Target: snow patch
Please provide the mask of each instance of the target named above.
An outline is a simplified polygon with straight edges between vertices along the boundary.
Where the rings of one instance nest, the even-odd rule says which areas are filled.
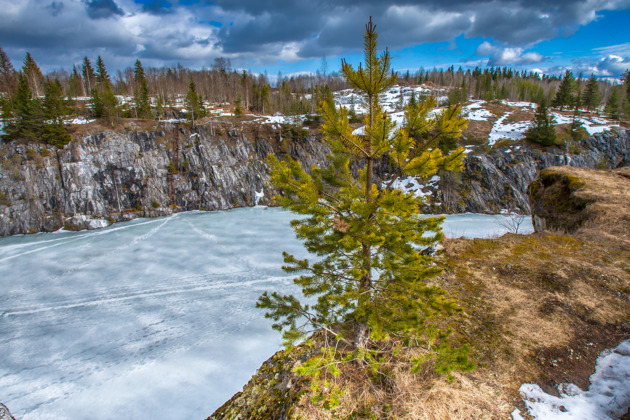
[[[525,132],[532,124],[528,121],[524,121],[504,124],[504,121],[512,114],[508,112],[505,114],[495,122],[489,135],[489,145],[494,145],[498,140],[503,139],[518,140],[523,138]]]
[[[547,394],[537,384],[524,384],[519,388],[530,415],[539,420],[587,419],[596,420],[609,420],[616,419],[625,413],[630,405],[630,340],[625,340],[614,349],[604,351],[597,360],[595,373],[590,377],[591,384],[586,392],[573,384],[562,384],[558,387],[561,396],[557,397]]]

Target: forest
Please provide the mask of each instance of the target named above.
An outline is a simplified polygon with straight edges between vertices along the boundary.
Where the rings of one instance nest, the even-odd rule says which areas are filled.
[[[285,75],[279,73],[273,77],[233,68],[229,59],[216,58],[210,67],[197,70],[181,67],[144,68],[139,59],[133,66],[110,74],[103,59],[85,57],[80,64],[73,64],[71,70],[56,70],[44,75],[33,56],[27,52],[21,67],[17,69],[0,46],[0,107],[5,141],[18,139],[62,146],[69,141],[68,118],[100,118],[114,125],[123,118],[163,119],[186,118],[192,122],[207,115],[210,106],[218,107],[236,116],[247,113],[292,115],[315,114],[322,100],[336,92],[350,87],[338,72],[327,72],[328,65],[325,58],[315,74]],[[582,108],[587,111],[600,109],[614,120],[630,115],[630,72],[626,72],[620,80],[599,79],[592,75],[574,75],[568,70],[563,76],[547,75],[504,67],[465,69],[452,66],[446,69],[419,69],[414,72],[399,72],[397,83],[401,86],[423,85],[448,90],[447,104],[451,105],[472,99],[522,101],[542,103],[562,109]]]

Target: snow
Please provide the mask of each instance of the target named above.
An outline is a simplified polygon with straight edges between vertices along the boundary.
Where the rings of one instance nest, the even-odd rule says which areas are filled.
[[[503,100],[502,103],[509,106],[513,107],[526,108],[536,109],[538,105],[537,104],[532,102],[514,101],[509,101]]]
[[[506,113],[495,122],[489,135],[489,145],[493,145],[497,140],[504,139],[517,140],[523,138],[526,130],[530,127],[531,123],[528,121],[524,121],[504,124],[504,122],[512,113]]]
[[[537,384],[524,384],[519,388],[529,413],[538,420],[588,419],[595,420],[614,420],[624,414],[630,405],[630,340],[625,340],[614,349],[605,351],[599,357],[596,364],[595,372],[590,378],[591,383],[587,391],[583,391],[578,387],[572,384],[563,384],[559,387],[560,397],[555,397],[544,392]]]
[[[69,120],[66,121],[67,124],[78,125],[88,124],[93,122],[96,120],[94,119],[87,119],[84,117],[76,117],[76,118]]]
[[[139,219],[94,231],[48,233],[0,238],[0,387],[2,400],[19,420],[46,419],[176,419],[205,418],[241,388],[265,359],[281,348],[281,335],[270,328],[271,321],[264,318],[264,311],[254,308],[257,298],[264,290],[279,290],[285,293],[298,293],[291,276],[281,271],[283,250],[302,258],[309,256],[288,224],[295,215],[277,208],[254,207],[223,212],[190,212],[159,219]],[[489,236],[502,229],[494,215],[448,215],[444,227],[447,235]]]
[[[481,121],[485,121],[489,118],[495,117],[494,116],[494,114],[493,114],[489,111],[485,109],[481,108],[482,109],[475,109],[471,111],[468,112],[465,116],[468,120]]]
[[[255,206],[258,206],[259,200],[263,198],[264,196],[264,188],[261,188],[261,192],[255,191]]]
[[[385,112],[391,113],[401,111],[400,107],[401,103],[401,94],[402,96],[402,105],[405,106],[409,103],[413,92],[417,100],[424,96],[436,96],[439,104],[447,99],[445,95],[437,96],[447,91],[444,89],[432,89],[424,85],[411,87],[403,87],[396,85],[379,95],[380,104]],[[354,109],[357,114],[363,114],[367,112],[363,97],[352,89],[346,89],[334,93],[334,99],[335,103],[338,107],[345,106],[349,111],[354,100]]]

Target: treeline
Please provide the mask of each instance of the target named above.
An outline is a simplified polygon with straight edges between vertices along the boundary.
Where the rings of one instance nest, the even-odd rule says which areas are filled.
[[[27,53],[21,68],[18,72],[0,46],[0,103],[6,138],[48,139],[62,143],[66,140],[63,118],[71,115],[89,118],[101,118],[114,124],[122,118],[161,118],[180,117],[180,109],[185,108],[187,118],[193,121],[208,114],[207,103],[231,106],[236,116],[248,112],[270,114],[278,112],[288,115],[316,113],[320,102],[334,92],[349,87],[338,73],[327,74],[324,61],[322,72],[286,77],[279,73],[273,83],[267,74],[259,74],[233,69],[228,59],[217,58],[211,67],[198,70],[187,69],[181,66],[144,69],[139,59],[134,66],[110,75],[102,58],[98,56],[94,63],[86,56],[79,65],[73,65],[72,70],[59,70],[43,75],[31,54]],[[463,102],[470,98],[494,100],[526,101],[549,104],[560,108],[577,106],[592,110],[605,105],[607,113],[614,119],[630,113],[630,76],[626,72],[623,84],[615,84],[594,78],[584,79],[581,75],[576,78],[569,71],[562,77],[504,68],[466,69],[451,67],[447,69],[419,70],[414,73],[399,73],[399,85],[429,84],[437,88],[448,88],[448,104]]]

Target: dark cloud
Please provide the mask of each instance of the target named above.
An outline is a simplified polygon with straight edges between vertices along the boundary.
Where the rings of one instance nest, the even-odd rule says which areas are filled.
[[[292,42],[301,44],[298,56],[305,58],[332,55],[348,48],[360,49],[363,25],[371,15],[379,27],[379,35],[383,45],[388,45],[392,48],[404,47],[425,42],[448,41],[460,35],[489,38],[512,47],[522,47],[559,36],[566,36],[575,32],[579,27],[595,19],[597,10],[630,7],[629,0],[561,0],[552,2],[540,0],[484,1],[402,0],[387,2],[374,0],[362,1],[355,0],[337,1],[332,0],[279,2],[272,0],[217,0],[213,5],[228,15],[236,17],[230,26],[225,26],[218,36],[226,52],[253,51],[261,45]]]
[[[144,4],[141,11],[157,15],[161,15],[168,14],[173,12],[172,4],[165,0],[156,0],[152,3]]]
[[[361,51],[365,24],[371,15],[377,26],[380,46],[398,50],[425,42],[452,42],[457,36],[482,37],[490,42],[476,54],[493,65],[525,65],[542,62],[546,59],[532,48],[537,42],[572,33],[578,28],[596,19],[598,11],[630,7],[630,0],[559,0],[552,2],[545,0],[393,0],[387,3],[380,0],[297,0],[280,2],[276,0],[149,0],[139,4],[133,0],[0,0],[3,16],[0,20],[0,45],[21,60],[27,49],[52,66],[67,66],[68,57],[108,55],[112,63],[128,61],[132,63],[137,56],[154,65],[181,63],[196,67],[207,65],[218,55],[230,58],[234,66],[251,67],[280,60],[293,62],[309,58],[333,57]],[[613,60],[608,66],[612,72],[616,65]],[[602,52],[600,56],[608,56],[613,52]],[[624,57],[629,53],[614,53]]]
[[[112,0],[89,0],[86,5],[86,9],[88,16],[92,19],[98,19],[109,18],[117,15],[120,16],[124,15],[123,10]]]
[[[52,16],[56,17],[63,9],[64,5],[62,1],[52,1],[47,7],[47,8],[50,12]]]

